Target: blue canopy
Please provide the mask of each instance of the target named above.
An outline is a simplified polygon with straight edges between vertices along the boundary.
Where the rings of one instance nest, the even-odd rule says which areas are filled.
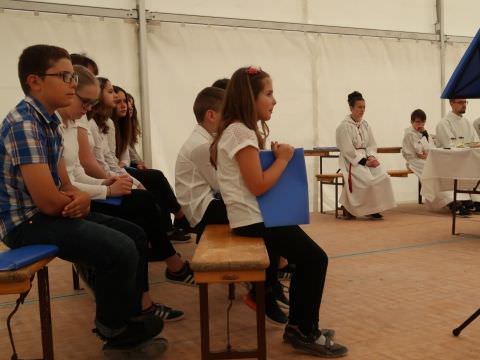
[[[467,98],[480,98],[480,30],[479,30],[472,41],[456,68],[452,75],[441,96],[444,99]]]

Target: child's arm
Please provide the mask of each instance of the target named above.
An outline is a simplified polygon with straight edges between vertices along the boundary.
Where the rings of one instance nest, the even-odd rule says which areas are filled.
[[[267,170],[263,171],[261,165],[258,150],[252,146],[248,146],[238,151],[235,156],[239,164],[240,171],[247,187],[253,195],[260,196],[274,186],[287,166],[288,163],[293,156],[294,148],[287,144],[282,144],[272,143],[272,151],[274,152],[276,159],[272,165]]]
[[[63,157],[59,162],[58,167],[59,175],[61,183],[60,191],[71,199],[71,200],[63,209],[61,213],[63,217],[74,218],[78,218],[85,217],[90,211],[90,195],[87,193],[81,191],[75,187],[71,184],[65,164]]]
[[[80,162],[82,166],[85,170],[87,174],[93,177],[101,179],[107,178],[108,176],[105,172],[100,166],[95,157],[90,147],[88,139],[88,134],[86,129],[78,127],[77,135],[77,139],[79,147],[79,156]]]
[[[70,197],[60,192],[57,188],[52,177],[48,164],[45,163],[21,164],[20,169],[27,188],[35,204],[40,210],[44,214],[52,216],[60,216],[65,206],[72,201]]]

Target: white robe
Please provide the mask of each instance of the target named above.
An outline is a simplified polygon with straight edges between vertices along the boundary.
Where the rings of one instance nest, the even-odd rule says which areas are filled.
[[[463,138],[463,143],[475,142],[479,141],[478,136],[472,125],[465,117],[457,115],[453,112],[449,112],[437,125],[436,130],[436,138],[438,143],[438,147],[447,148],[451,148],[455,146],[452,139],[455,138],[458,142],[462,136]]]
[[[406,128],[402,144],[402,154],[406,161],[407,167],[414,172],[420,181],[426,160],[420,158],[416,155],[421,153],[428,154],[429,150],[436,147],[431,136],[427,138],[417,131],[412,127]],[[453,201],[453,191],[446,191],[444,192],[439,192],[435,197],[433,201],[429,201],[425,199],[425,203],[428,208],[433,211],[437,211],[441,209],[451,202]]]
[[[477,133],[477,135],[480,139],[480,118],[477,118],[477,119],[473,121],[473,126]]]
[[[364,166],[358,163],[361,159],[370,156],[376,156],[376,144],[370,127],[364,119],[357,124],[349,114],[340,124],[337,128],[336,133],[336,142],[340,152],[339,163],[344,179],[344,185],[340,199],[340,203],[354,216],[362,216],[382,212],[396,206],[390,179],[387,173],[381,165],[376,168]]]
[[[478,142],[479,138],[473,126],[465,117],[457,115],[450,111],[437,125],[436,130],[437,134],[436,135],[439,147],[448,148],[456,147],[452,140],[454,137],[458,142],[460,137],[463,137],[463,143]],[[480,202],[480,195],[470,194],[457,194],[457,200],[471,200],[476,202]]]

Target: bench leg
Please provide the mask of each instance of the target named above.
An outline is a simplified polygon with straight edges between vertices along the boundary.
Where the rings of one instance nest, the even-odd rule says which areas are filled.
[[[73,286],[74,290],[81,290],[79,282],[79,276],[76,270],[76,269],[72,263],[72,278]]]
[[[54,358],[53,344],[52,327],[51,317],[50,300],[49,284],[48,275],[48,268],[44,267],[38,271],[37,276],[38,287],[39,301],[39,305],[41,325],[42,344],[43,352],[43,360],[53,360]]]
[[[210,358],[209,328],[209,318],[208,295],[208,284],[201,283],[199,284],[200,304],[200,312],[201,334],[201,360],[209,360]]]
[[[257,326],[257,344],[258,360],[266,360],[266,345],[265,322],[265,291],[264,282],[255,282],[256,292],[256,302],[257,310],[256,308]]]
[[[453,203],[455,207],[452,212],[452,235],[455,235],[456,225],[456,213],[457,195],[457,191],[458,183],[456,178],[454,181],[454,192]]]
[[[422,186],[420,180],[418,180],[418,204],[422,204],[423,203],[422,199],[421,190]]]

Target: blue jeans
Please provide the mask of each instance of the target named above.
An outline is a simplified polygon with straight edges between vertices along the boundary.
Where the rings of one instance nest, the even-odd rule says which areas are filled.
[[[148,266],[146,259],[147,247],[146,235],[140,227],[127,221],[98,213],[92,213],[83,219],[72,219],[49,216],[39,213],[18,226],[7,235],[3,240],[11,249],[33,244],[52,244],[59,247],[58,257],[66,261],[84,264],[95,269],[95,282],[93,290],[96,298],[96,324],[100,332],[105,336],[112,337],[123,331],[129,319],[141,313],[141,298],[145,285],[145,270]]]

